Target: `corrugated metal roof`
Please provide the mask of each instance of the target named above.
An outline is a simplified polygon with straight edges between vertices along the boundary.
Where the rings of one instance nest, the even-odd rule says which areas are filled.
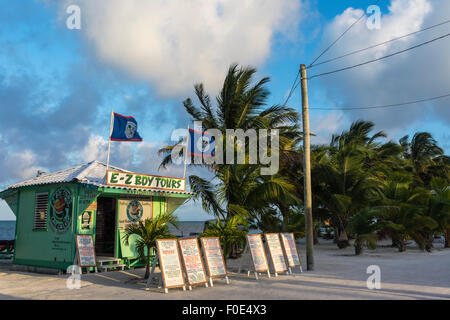
[[[95,160],[94,161],[84,164],[52,173],[46,174],[12,185],[7,188],[11,189],[29,186],[38,185],[73,182],[94,185],[98,187],[105,187],[118,189],[139,190],[150,190],[145,188],[106,185],[106,164]],[[189,192],[171,191],[156,189],[152,189],[152,191],[157,191],[168,193],[189,194],[193,194]],[[127,170],[110,165],[108,169],[122,172],[132,172]]]

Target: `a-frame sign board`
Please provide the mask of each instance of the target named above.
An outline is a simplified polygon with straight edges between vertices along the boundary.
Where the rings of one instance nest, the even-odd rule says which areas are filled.
[[[202,246],[207,267],[209,276],[210,284],[213,288],[213,278],[220,278],[224,277],[227,284],[230,284],[223,254],[219,237],[202,237],[201,240]]]
[[[292,269],[291,268],[299,267],[300,268],[300,272],[303,272],[302,267],[302,263],[296,247],[295,238],[293,233],[282,233],[280,234],[283,246],[284,252],[286,257],[288,268],[289,273],[293,275]]]
[[[245,237],[247,237],[247,243],[244,250],[243,255],[240,262],[238,273],[240,273],[242,266],[242,262],[248,251],[250,251],[251,261],[253,263],[248,262],[246,263],[248,267],[248,275],[249,277],[252,268],[256,279],[259,280],[258,273],[267,272],[268,277],[271,278],[269,267],[265,250],[262,240],[261,234],[249,234]]]
[[[74,260],[73,266],[71,272],[73,274],[77,273],[81,274],[81,268],[85,268],[89,274],[89,270],[92,266],[97,274],[98,270],[97,269],[95,249],[93,237],[91,234],[75,234],[76,248],[76,254]],[[73,267],[78,265],[78,270]]]
[[[278,233],[266,233],[265,236],[267,245],[271,259],[273,268],[274,268],[274,273],[277,278],[278,273],[284,272],[288,273],[288,269],[286,263],[282,245],[281,246],[280,238]]]
[[[192,290],[192,286],[204,284],[208,288],[208,283],[204,266],[201,254],[199,247],[197,238],[185,238],[183,239],[178,239],[180,249],[186,277],[188,284],[189,290]]]
[[[160,284],[162,284],[164,288],[164,292],[167,293],[170,288],[182,287],[185,292],[186,290],[185,280],[184,278],[182,266],[178,249],[178,243],[176,239],[156,239],[157,251],[149,277],[147,281],[146,289],[148,290],[150,286],[157,262],[161,263],[160,264],[161,272]]]

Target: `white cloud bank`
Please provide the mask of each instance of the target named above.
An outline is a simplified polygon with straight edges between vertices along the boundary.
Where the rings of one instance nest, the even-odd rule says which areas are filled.
[[[263,64],[270,54],[271,44],[276,33],[280,33],[289,38],[298,25],[300,18],[301,0],[202,0],[176,1],[154,0],[150,1],[136,0],[110,0],[106,1],[78,0],[66,2],[65,8],[70,4],[77,4],[81,7],[82,30],[93,46],[100,59],[154,85],[161,95],[170,96],[182,94],[192,89],[193,83],[202,82],[208,85],[208,90],[217,90],[223,78],[223,74],[231,63],[250,64],[256,66]]]
[[[380,105],[405,102],[442,95],[450,92],[450,37],[417,49],[368,65],[321,78],[327,89],[328,100],[340,102],[328,107],[354,107]],[[392,39],[447,20],[450,9],[450,0],[392,0],[388,8],[389,12],[382,17],[380,30],[369,30],[363,20],[356,25],[323,57],[321,61]],[[450,124],[450,98],[438,101],[396,108],[378,109],[359,111],[346,111],[345,114],[352,120],[360,118],[374,121],[380,129],[388,130],[391,136],[405,131],[414,122],[436,116],[442,121]],[[310,75],[352,65],[386,55],[432,39],[448,33],[449,24],[397,41],[392,42],[387,45],[325,65],[309,71]],[[342,32],[362,15],[363,11],[359,9],[348,8],[334,19],[325,29],[324,45],[328,44],[339,36]]]

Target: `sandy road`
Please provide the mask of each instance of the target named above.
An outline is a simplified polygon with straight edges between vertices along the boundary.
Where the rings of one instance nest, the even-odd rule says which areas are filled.
[[[342,250],[337,249],[332,243],[323,240],[316,248],[316,270],[292,276],[282,275],[268,279],[264,274],[258,282],[252,277],[248,278],[246,273],[236,274],[238,261],[229,261],[231,285],[226,285],[224,280],[216,280],[213,288],[196,287],[191,291],[184,292],[180,289],[172,289],[165,295],[161,289],[154,287],[149,291],[145,291],[145,286],[139,279],[145,271],[140,269],[93,274],[82,274],[81,279],[81,288],[69,290],[66,285],[68,275],[48,275],[11,271],[9,265],[0,263],[0,299],[157,299],[209,299],[213,300],[282,299],[450,299],[450,249],[437,249],[431,253],[425,253],[413,248],[403,253],[398,253],[394,248],[380,247],[374,251],[366,251],[362,256],[354,256],[352,247]],[[381,272],[381,290],[369,290],[366,285],[366,281],[369,276],[366,272],[369,265],[379,265]],[[300,250],[305,247],[300,242]]]

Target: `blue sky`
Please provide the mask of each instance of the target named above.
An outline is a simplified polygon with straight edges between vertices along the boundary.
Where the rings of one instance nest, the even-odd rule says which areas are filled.
[[[139,131],[144,140],[141,144],[113,143],[112,164],[142,173],[157,173],[159,161],[155,150],[169,142],[172,130],[186,127],[188,118],[182,106],[183,99],[193,96],[193,84],[203,82],[212,96],[216,96],[229,64],[235,62],[258,67],[258,77],[271,77],[269,105],[283,103],[301,63],[308,64],[375,1],[270,0],[228,1],[221,0],[182,2],[122,1],[80,0],[76,1],[32,0],[14,1],[0,0],[0,188],[4,189],[11,184],[34,176],[39,169],[49,172],[96,159],[105,161],[110,110],[134,116],[139,124]],[[334,75],[311,80],[309,84],[310,106],[330,108],[367,106],[406,102],[450,93],[449,39],[383,61]],[[450,152],[450,100],[443,100],[399,108],[362,111],[333,111],[311,110],[311,129],[316,135],[312,143],[327,143],[332,134],[348,127],[352,121],[360,118],[376,122],[376,130],[384,130],[390,139],[397,140],[404,135],[420,131],[429,131],[446,151]],[[370,31],[364,18],[324,56],[323,60],[400,36],[448,19],[450,4],[445,0],[381,0],[381,29]],[[420,43],[449,32],[449,24],[366,53],[312,69],[310,75],[361,62]],[[203,220],[211,217],[204,213],[199,205],[190,203],[178,211],[181,220]],[[77,4],[81,10],[81,30],[69,30],[66,26],[67,6]],[[0,220],[15,218],[2,200],[0,206]],[[298,88],[287,105],[300,110],[300,96]],[[176,166],[163,174],[181,175],[183,169]]]

